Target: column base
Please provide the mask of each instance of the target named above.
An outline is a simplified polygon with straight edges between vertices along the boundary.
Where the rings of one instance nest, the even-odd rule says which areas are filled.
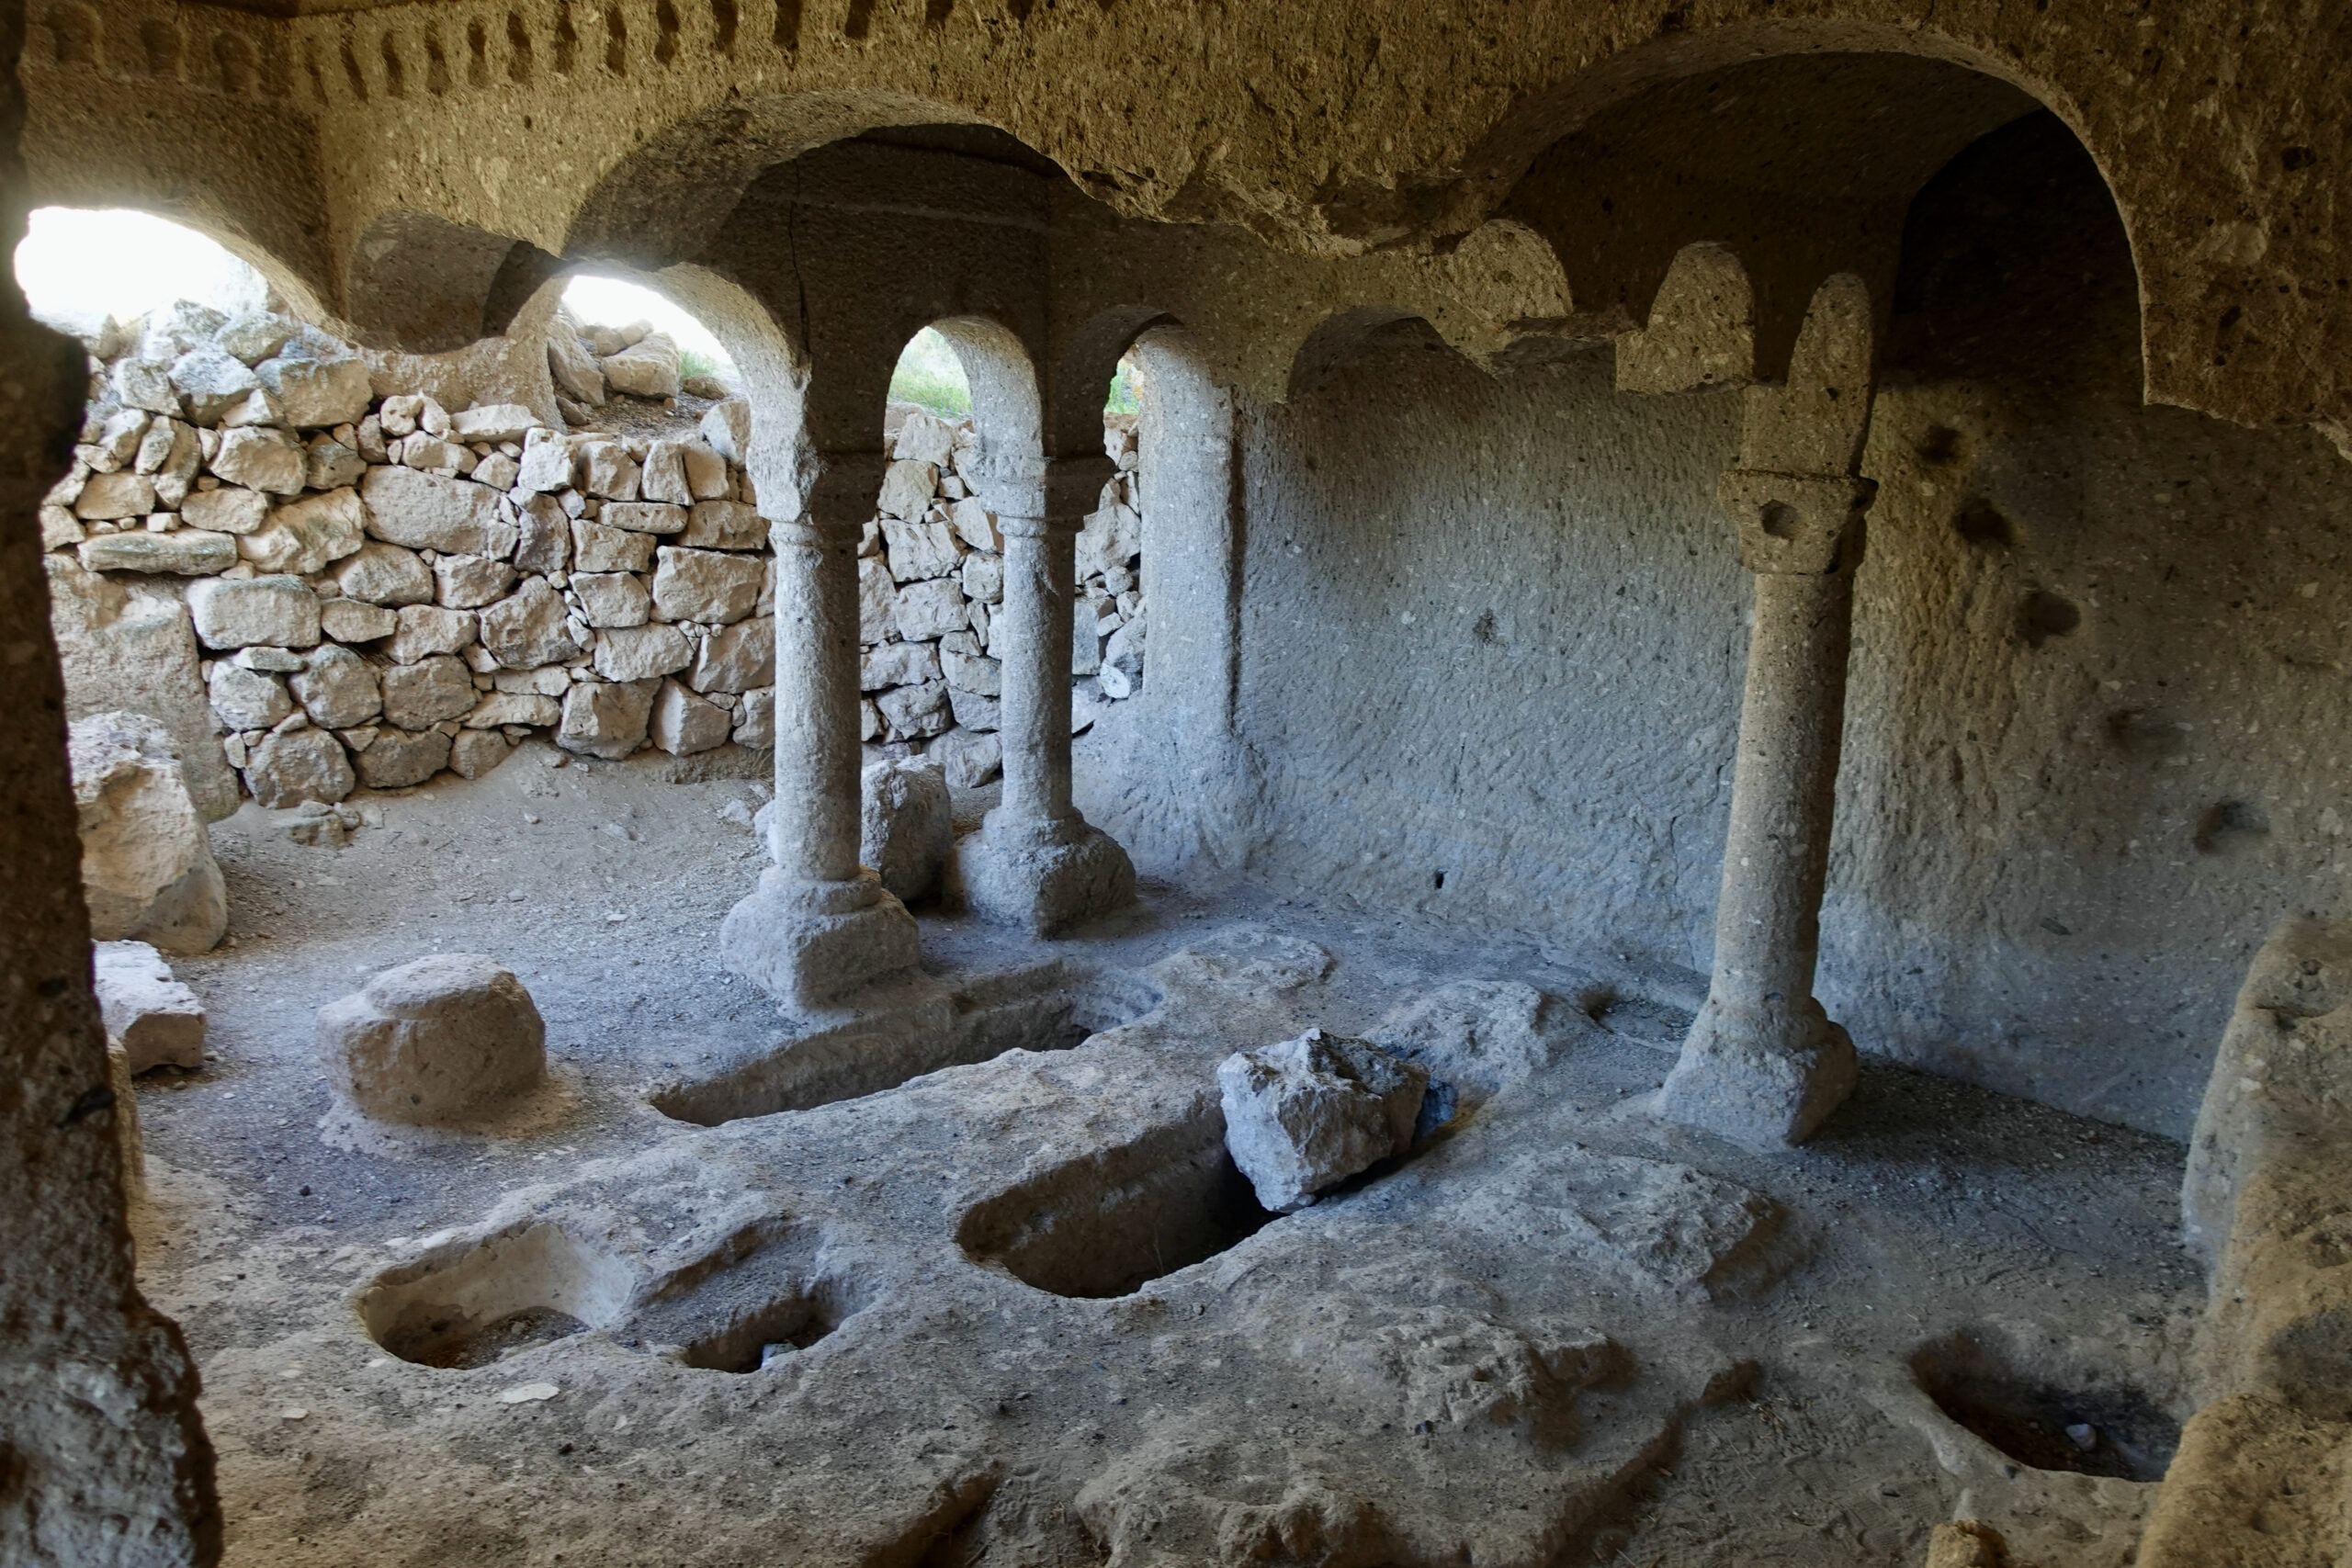
[[[1826,1018],[1817,1000],[1808,997],[1793,1006],[1774,1003],[1759,1009],[1723,1004],[1711,994],[1685,1040],[1679,1058],[1655,1102],[1658,1115],[1716,1134],[1757,1152],[1779,1152],[1801,1143],[1850,1094],[1859,1077],[1856,1052],[1845,1030]]]
[[[916,965],[921,940],[916,923],[899,900],[882,889],[874,872],[862,868],[858,879],[837,883],[805,883],[787,880],[773,866],[764,871],[755,890],[732,908],[722,923],[719,946],[726,964],[790,1010],[808,1010],[872,982]]]
[[[969,906],[989,920],[1026,927],[1035,936],[1050,936],[1072,924],[1115,910],[1134,901],[1136,878],[1130,859],[1116,840],[1075,815],[1066,822],[1037,828],[1002,824],[993,812],[979,831],[957,842],[956,864]]]

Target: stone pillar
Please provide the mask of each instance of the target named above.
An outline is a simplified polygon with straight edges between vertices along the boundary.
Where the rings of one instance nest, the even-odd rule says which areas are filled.
[[[1004,592],[990,644],[1002,663],[1001,727],[1004,780],[1001,804],[987,817],[981,831],[958,842],[957,858],[967,897],[982,916],[1045,935],[1132,902],[1136,887],[1132,864],[1120,844],[1084,820],[1071,800],[1070,697],[1075,537],[1114,468],[1107,457],[1049,461],[1040,502],[1035,491],[1006,495],[997,521],[1005,539]],[[1042,515],[1021,515],[1023,502],[1041,508]]]
[[[804,1011],[837,999],[865,983],[911,968],[919,955],[918,927],[898,899],[884,890],[875,871],[859,865],[862,751],[858,719],[860,649],[856,553],[865,521],[872,513],[885,458],[880,453],[831,454],[796,519],[771,523],[776,572],[775,790],[766,841],[773,863],[722,923],[721,946],[727,964],[792,1010]]]
[[[1799,1144],[1850,1093],[1858,1076],[1854,1045],[1812,995],[1818,952],[1818,913],[1827,868],[1850,629],[1851,581],[1863,547],[1862,520],[1876,486],[1855,475],[1871,399],[1869,306],[1858,282],[1846,276],[1823,285],[1800,339],[1786,388],[1752,389],[1741,466],[1723,475],[1717,495],[1737,529],[1742,563],[1754,576],[1753,620],[1708,996],[1657,1101],[1660,1114],[1762,1150]]]

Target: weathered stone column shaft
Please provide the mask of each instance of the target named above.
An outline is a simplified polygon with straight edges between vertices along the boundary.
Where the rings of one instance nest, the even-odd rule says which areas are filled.
[[[860,629],[856,554],[861,530],[856,525],[805,518],[771,525],[775,575],[775,795],[767,848],[775,865],[788,879],[808,882],[846,882],[858,875],[862,750],[858,718]]]
[[[1075,528],[1044,519],[1001,516],[998,523],[1004,538],[1004,592],[991,644],[1001,650],[1001,719],[1004,780],[1001,807],[1008,823],[1041,827],[1064,821],[1073,815],[1071,787],[1070,690],[1072,672]]]

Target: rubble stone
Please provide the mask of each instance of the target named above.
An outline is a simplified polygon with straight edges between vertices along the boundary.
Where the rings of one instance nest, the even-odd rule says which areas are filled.
[[[387,651],[398,664],[410,664],[433,656],[457,653],[477,641],[479,622],[475,613],[426,604],[403,605],[397,613],[398,624]]]
[[[429,604],[434,600],[435,585],[432,570],[413,550],[369,539],[356,551],[342,559],[334,571],[335,584],[345,597],[387,606]]]
[[[283,431],[266,427],[241,427],[221,432],[219,448],[208,466],[223,482],[279,495],[294,495],[302,492],[307,467],[305,450]]]
[[[775,658],[774,616],[755,616],[721,628],[698,643],[688,683],[699,692],[739,694],[774,685]]]
[[[356,753],[355,763],[361,782],[375,789],[403,787],[422,784],[446,766],[451,751],[452,738],[436,728],[415,732],[389,726],[378,728],[370,744]]]
[[[651,601],[671,619],[714,625],[730,624],[752,615],[767,578],[766,563],[761,558],[664,546],[658,550]]]
[[[348,755],[332,734],[313,727],[270,735],[251,751],[243,775],[256,802],[268,809],[290,807],[306,800],[331,804],[347,796],[356,783]]]
[[[205,953],[217,943],[226,929],[225,887],[200,817],[186,787],[171,737],[159,722],[141,714],[112,711],[76,720],[69,728],[69,750],[82,843],[82,875],[93,937],[103,941],[136,939],[174,953]]]
[[[193,989],[177,980],[155,946],[144,941],[100,941],[93,944],[94,987],[108,1038],[124,1052],[128,1072],[133,1077],[165,1065],[196,1071],[203,1066],[207,1012]]]
[[[727,742],[733,722],[726,710],[698,695],[673,679],[663,679],[654,699],[648,722],[650,743],[667,753],[683,756],[708,750]]]
[[[470,481],[389,466],[371,467],[359,491],[367,511],[366,532],[381,540],[411,548],[503,558],[511,554],[519,537],[519,527],[499,516],[500,493]]]
[[[367,413],[374,392],[366,363],[357,357],[310,358],[288,355],[265,360],[254,367],[263,387],[274,395],[281,406],[286,423],[298,428],[331,427],[355,422]]]
[[[573,685],[565,696],[557,741],[563,749],[608,759],[619,759],[637,750],[645,740],[656,681],[588,682]]]
[[[285,683],[274,675],[250,671],[226,660],[213,665],[208,682],[209,703],[224,726],[234,731],[270,728],[295,710],[293,700],[288,696]]]
[[[514,671],[558,663],[578,651],[565,629],[566,606],[560,593],[542,577],[527,578],[515,592],[480,612],[479,635],[481,643],[499,662]]]
[[[732,500],[712,499],[697,501],[690,509],[686,526],[678,539],[682,545],[700,548],[750,550],[764,548],[768,543],[769,525],[754,506]]]
[[[598,633],[594,661],[598,673],[610,682],[632,682],[677,672],[691,664],[694,652],[686,637],[672,626],[654,624],[604,631]]]
[[[374,665],[347,648],[329,644],[314,649],[306,660],[302,671],[290,676],[290,687],[313,723],[332,729],[350,728],[367,723],[381,711],[380,685]]]
[[[622,628],[642,626],[649,620],[653,600],[640,577],[626,572],[594,573],[579,572],[571,575],[570,585],[590,626],[603,628]]]
[[[503,763],[512,753],[514,747],[503,734],[492,729],[470,728],[451,739],[447,767],[461,777],[469,780],[482,777]]]
[[[263,646],[295,649],[311,647],[321,639],[320,605],[316,595],[301,579],[288,574],[244,579],[209,578],[190,584],[187,599],[198,637],[208,649],[227,649]]]
[[[954,842],[953,810],[946,777],[940,764],[926,759],[910,759],[873,764],[863,771],[860,862],[876,869],[886,890],[908,904],[935,893]]]
[[[207,530],[233,535],[252,535],[267,522],[272,503],[267,496],[259,491],[232,485],[210,491],[191,492],[185,497],[180,508],[183,525],[187,529]]]
[[[515,570],[507,561],[475,555],[444,554],[433,563],[436,602],[448,608],[475,609],[492,604],[505,596],[515,581]]]
[[[545,1026],[527,992],[511,971],[481,954],[448,953],[420,959],[377,975],[364,988],[318,1010],[317,1044],[339,1090],[365,1113],[389,1120],[421,1124],[445,1124],[493,1116],[540,1085],[545,1072]]]
[[[356,491],[347,488],[291,502],[270,512],[264,527],[241,536],[236,543],[239,555],[263,572],[316,573],[360,550],[365,544],[363,510]]]
[[[79,544],[76,556],[85,569],[94,571],[112,570],[198,577],[224,570],[237,562],[236,538],[226,534],[181,529],[160,534],[141,530],[91,537]]]
[[[1409,1148],[1427,1082],[1426,1071],[1363,1042],[1313,1030],[1295,1039],[1231,1055],[1217,1069],[1228,1149],[1266,1210],[1286,1213],[1306,1206],[1323,1190]]]
[[[458,660],[446,654],[434,654],[412,663],[387,665],[380,672],[382,714],[389,723],[409,730],[424,730],[443,720],[460,717],[473,707],[477,696],[469,670]]]

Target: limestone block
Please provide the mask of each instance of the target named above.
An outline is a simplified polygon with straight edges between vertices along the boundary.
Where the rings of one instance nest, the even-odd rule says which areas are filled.
[[[947,650],[941,657],[944,678],[952,689],[991,697],[1001,695],[1001,667],[1000,661],[986,657]]]
[[[648,398],[674,398],[681,390],[681,363],[677,344],[665,333],[652,333],[617,353],[605,355],[600,364],[605,381],[610,390]]]
[[[570,588],[578,600],[581,612],[591,626],[602,628],[624,628],[644,625],[650,618],[653,599],[640,578],[628,572],[608,573],[573,573],[570,580]]]
[[[585,682],[574,684],[566,694],[557,741],[563,749],[608,759],[624,758],[644,742],[657,682],[646,680],[624,682]]]
[[[512,972],[482,954],[449,953],[420,959],[377,975],[362,990],[326,1005],[317,1014],[317,1042],[322,1057],[341,1093],[369,1116],[418,1124],[439,1124],[492,1117],[540,1085],[545,1072],[545,1026],[530,997]]]
[[[480,612],[480,641],[500,663],[512,670],[526,670],[571,659],[578,650],[565,628],[566,608],[563,599],[543,577],[527,578],[514,593]]]
[[[72,507],[76,516],[85,521],[114,521],[147,515],[156,509],[155,483],[150,477],[127,470],[92,474]]]
[[[1115,700],[1126,700],[1142,688],[1146,623],[1140,615],[1118,627],[1104,643],[1098,674],[1102,694]]]
[[[965,557],[962,568],[962,581],[966,597],[994,605],[1001,602],[1003,584],[1003,565],[1001,557],[975,553]]]
[[[357,356],[325,358],[300,357],[288,354],[261,362],[254,369],[264,388],[275,396],[283,409],[286,423],[300,428],[331,427],[354,423],[368,413],[374,393],[367,364]]]
[[[360,780],[371,788],[395,788],[423,784],[447,764],[451,750],[451,738],[436,728],[415,732],[386,726],[378,729],[372,741],[356,754],[356,762]]]
[[[600,513],[600,520],[607,525],[642,534],[664,536],[683,533],[690,517],[689,509],[677,505],[640,501],[614,502],[605,505]]]
[[[753,614],[767,579],[767,563],[763,558],[665,546],[657,551],[657,566],[652,587],[653,601],[670,619],[713,625],[731,624]]]
[[[858,560],[860,642],[867,645],[881,644],[896,634],[897,586],[885,562],[874,557]]]
[[[468,443],[486,442],[492,445],[521,441],[540,422],[528,407],[514,403],[498,403],[473,406],[450,416],[450,433],[456,439]]]
[[[740,465],[748,461],[752,434],[752,409],[747,398],[730,398],[715,405],[705,413],[698,429],[702,438],[728,462]]]
[[[860,689],[868,693],[896,686],[941,679],[941,659],[936,643],[900,643],[886,644],[865,651],[861,656]]]
[[[249,367],[272,357],[300,331],[300,324],[284,316],[265,310],[250,310],[234,315],[215,333],[213,342]]]
[[[135,1076],[164,1065],[196,1070],[203,1064],[206,1021],[205,1007],[190,987],[177,981],[155,947],[147,942],[100,941],[93,944],[94,988],[109,1041],[124,1051],[128,1073]]]
[[[335,729],[354,728],[372,720],[381,710],[380,685],[374,665],[346,648],[329,644],[314,649],[306,659],[304,669],[289,678],[292,692],[314,724]]]
[[[172,454],[180,448],[180,434],[189,428],[184,423],[168,417],[159,417],[152,420],[138,443],[131,465],[137,472],[156,477],[165,467]]]
[[[567,397],[592,407],[600,406],[606,400],[604,376],[596,358],[582,344],[567,320],[560,315],[549,333],[548,347],[548,369],[557,388]]]
[[[389,723],[406,729],[424,730],[443,720],[458,718],[472,709],[478,697],[469,671],[458,660],[440,653],[409,663],[386,666],[380,672],[382,714]]]
[[[283,410],[273,396],[265,389],[256,388],[221,410],[217,420],[218,427],[223,430],[239,427],[279,426],[285,423]]]
[[[567,437],[548,431],[526,446],[513,488],[537,492],[557,491],[571,489],[574,483],[577,453],[572,442]]]
[[[466,730],[451,739],[448,761],[448,767],[461,777],[470,780],[484,776],[508,759],[514,749],[503,734],[493,729],[475,728]]]
[[[302,447],[283,431],[266,427],[241,427],[221,432],[219,447],[208,467],[224,482],[276,494],[293,495],[302,491],[307,467],[307,455]]]
[[[699,500],[690,508],[687,524],[680,537],[680,543],[693,547],[742,550],[765,548],[769,539],[768,523],[754,507],[741,502],[723,499]]]
[[[721,628],[698,643],[688,683],[700,693],[743,693],[774,685],[775,673],[775,620],[772,615],[752,617]]]
[[[267,522],[271,505],[269,498],[259,491],[240,487],[226,486],[209,491],[190,491],[182,501],[180,510],[184,527],[241,536],[253,534]]]
[[[231,535],[184,529],[159,534],[140,530],[89,537],[78,546],[75,555],[85,569],[95,571],[108,570],[201,577],[224,570],[237,562],[237,540]]]
[[[518,508],[519,536],[513,558],[518,571],[527,574],[566,571],[571,557],[571,522],[562,512],[560,502],[546,495],[533,495]]]
[[[347,643],[365,642],[390,637],[397,631],[398,617],[391,609],[357,600],[340,598],[322,602],[321,609],[322,637],[334,641]]]
[[[314,646],[320,639],[320,604],[316,595],[300,577],[277,575],[246,579],[210,578],[190,584],[187,599],[198,637],[208,649],[229,649],[257,646],[296,649]]]
[[[919,410],[909,414],[898,429],[893,445],[893,455],[898,460],[931,465],[935,470],[948,466],[954,452],[956,426],[948,421]]]
[[[675,440],[656,440],[650,445],[640,474],[640,495],[644,501],[690,505],[695,499],[687,478],[684,457],[685,443]]]
[[[954,789],[976,789],[998,774],[1001,768],[1001,742],[1000,735],[958,728],[938,738],[925,752],[926,759],[938,761],[944,767],[946,783]]]
[[[681,443],[680,453],[690,497],[696,502],[723,500],[732,497],[735,485],[726,459],[701,439]]]
[[[216,944],[226,928],[225,887],[200,817],[186,787],[171,737],[161,723],[142,714],[111,711],[78,720],[69,726],[69,753],[79,819],[84,887],[95,939],[141,939],[170,953],[202,953]]]
[[[64,674],[68,718],[119,710],[145,712],[163,723],[176,749],[188,792],[206,820],[217,820],[235,811],[241,795],[219,743],[189,611],[180,601],[127,592],[116,584],[82,568],[71,557],[51,556],[43,563],[49,584],[51,621]]]
[[[892,577],[901,583],[948,576],[958,571],[963,553],[956,536],[945,523],[886,517],[880,525]]]
[[[1094,628],[1094,623],[1082,603],[1072,618],[1072,677],[1098,675],[1102,666],[1102,639]]]
[[[958,536],[974,550],[1001,555],[1002,548],[1002,538],[994,515],[978,497],[958,500],[950,510],[950,524]]]
[[[514,569],[504,560],[475,555],[454,554],[440,556],[433,564],[436,601],[447,608],[473,609],[491,604],[504,597],[516,579]]]
[[[698,695],[673,679],[663,679],[654,699],[649,721],[649,734],[653,745],[670,754],[682,756],[710,750],[727,742],[733,720],[726,710]]]
[[[387,651],[397,663],[410,664],[433,656],[456,653],[477,641],[479,622],[475,613],[426,604],[403,605],[397,613],[397,626]]]
[[[936,487],[938,471],[932,463],[894,461],[886,469],[877,504],[879,512],[885,516],[902,519],[920,519],[930,504]]]
[[[775,745],[774,715],[774,690],[772,686],[750,690],[741,694],[734,717],[733,739],[739,746],[766,748]]]
[[[519,537],[519,527],[500,516],[501,493],[466,479],[449,478],[397,466],[371,467],[359,490],[367,512],[366,532],[380,540],[415,549],[503,558],[511,555]]]
[[[306,487],[314,491],[327,491],[356,486],[364,478],[368,465],[355,449],[325,434],[313,436],[307,446]]]
[[[1425,1071],[1369,1043],[1313,1030],[1297,1038],[1227,1057],[1217,1070],[1228,1150],[1255,1190],[1261,1205],[1276,1213],[1290,1213],[1313,1203],[1317,1194],[1409,1147],[1427,1081]]]
[[[954,842],[952,806],[945,775],[939,764],[925,758],[876,763],[863,770],[860,862],[876,870],[886,889],[903,902],[912,902],[934,893]]]
[[[334,581],[343,596],[379,605],[396,606],[432,603],[435,589],[433,572],[418,554],[399,546],[365,540],[358,550],[343,558],[334,570]]]
[[[469,729],[494,728],[509,725],[532,726],[552,726],[560,722],[561,705],[554,696],[530,693],[492,692],[482,696],[462,722]]]
[[[45,551],[56,550],[83,542],[87,533],[64,506],[45,503],[38,510],[40,531],[40,547]]]
[[[606,438],[583,441],[577,447],[581,488],[590,495],[616,502],[634,502],[639,498],[641,475],[639,466],[621,444]]]
[[[290,715],[295,707],[284,683],[277,676],[242,668],[230,660],[218,661],[213,667],[207,685],[212,709],[226,728],[236,731],[269,728]]]
[[[176,394],[171,385],[166,366],[144,359],[125,357],[113,367],[111,384],[114,394],[126,407],[176,416],[183,412]]]
[[[643,681],[685,670],[693,660],[693,649],[687,638],[673,626],[655,624],[599,632],[594,657],[595,669],[607,682],[625,682]]]
[[[1001,705],[999,698],[967,692],[951,686],[948,694],[952,717],[956,726],[978,732],[996,731],[1001,728]]]
[[[220,347],[208,344],[192,349],[173,364],[168,376],[174,389],[179,393],[190,420],[199,425],[214,425],[232,405],[262,388],[259,379],[248,364]]]
[[[955,579],[938,579],[909,584],[895,594],[890,621],[900,637],[909,641],[927,640],[969,627],[969,615],[960,584]]]
[[[356,491],[346,488],[299,500],[278,507],[268,515],[266,525],[237,539],[238,554],[261,571],[314,574],[359,551],[365,544],[365,513]]]
[[[913,739],[940,734],[953,722],[947,701],[947,689],[943,681],[893,688],[874,699],[894,739]]]
[[[575,519],[570,524],[573,559],[572,570],[580,572],[628,571],[650,572],[657,541],[649,534],[626,530],[589,519]]]
[[[314,727],[269,735],[250,752],[244,777],[257,803],[271,809],[295,806],[306,800],[331,804],[348,795],[356,784],[350,760],[342,744],[331,734]]]

